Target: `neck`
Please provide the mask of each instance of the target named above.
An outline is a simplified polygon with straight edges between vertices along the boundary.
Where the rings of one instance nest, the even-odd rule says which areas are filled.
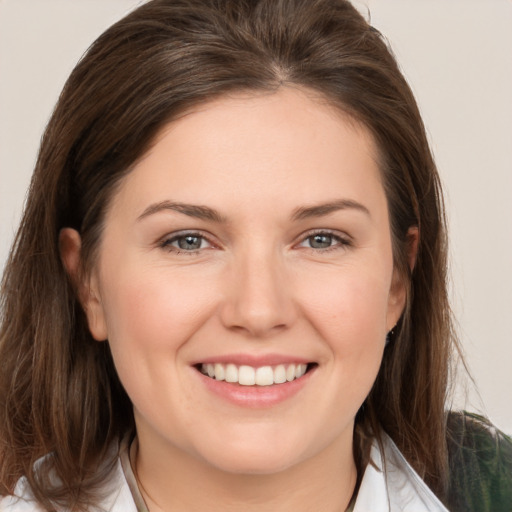
[[[197,512],[207,510],[211,512],[227,512],[243,510],[247,512],[275,512],[304,512],[314,510],[326,512],[341,512],[346,511],[354,491],[357,475],[352,453],[352,442],[347,446],[341,439],[328,446],[320,453],[284,470],[270,474],[240,474],[223,471],[195,458],[172,446],[167,446],[165,452],[136,444],[131,459],[141,492],[151,512],[169,512],[176,511]]]

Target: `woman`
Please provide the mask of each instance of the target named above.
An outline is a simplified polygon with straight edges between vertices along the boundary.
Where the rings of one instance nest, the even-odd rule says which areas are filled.
[[[472,510],[492,489],[491,509],[506,506],[510,472],[493,469],[482,493],[471,488],[471,474],[458,471],[491,440],[506,456],[511,450],[509,441],[477,418],[445,413],[449,368],[457,346],[452,332],[446,290],[446,239],[439,180],[414,98],[381,37],[347,1],[155,0],[144,5],[110,28],[96,41],[69,78],[44,136],[25,213],[4,277],[0,358],[2,510],[230,510]],[[480,457],[469,467],[481,471]]]

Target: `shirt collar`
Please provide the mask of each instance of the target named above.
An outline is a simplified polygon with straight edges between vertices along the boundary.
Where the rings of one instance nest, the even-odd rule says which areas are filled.
[[[365,471],[355,503],[353,512],[438,512],[449,512],[446,508],[428,487],[405,459],[389,436],[383,435],[383,454],[379,448],[378,443],[374,440],[371,451],[371,459],[374,463],[368,465]]]
[[[383,455],[375,439],[371,449],[371,459],[373,463],[368,465],[363,476],[356,500],[352,507],[353,512],[449,512],[428,487],[405,459],[389,436],[383,435]],[[109,510],[113,512],[149,512],[140,492],[130,464],[128,443],[124,441],[121,446],[120,455],[120,469],[124,475],[124,484],[113,505]]]

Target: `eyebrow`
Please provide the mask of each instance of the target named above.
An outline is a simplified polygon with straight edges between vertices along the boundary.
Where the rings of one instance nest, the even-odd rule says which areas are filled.
[[[168,201],[162,201],[148,206],[144,211],[137,219],[138,222],[149,216],[162,211],[175,211],[191,217],[220,223],[226,222],[226,220],[220,213],[213,209],[205,206],[188,204],[184,203]]]
[[[362,204],[356,201],[348,199],[341,199],[330,202],[312,206],[296,208],[292,216],[292,220],[302,220],[310,218],[325,216],[340,210],[353,209],[361,212],[371,217],[370,210]]]
[[[169,201],[164,201],[152,204],[146,208],[142,214],[137,219],[138,222],[149,216],[164,211],[174,211],[191,217],[218,223],[226,223],[227,219],[216,210],[206,206]],[[306,207],[300,207],[294,210],[291,218],[295,221],[311,218],[325,216],[340,210],[353,209],[364,213],[371,217],[369,210],[362,204],[356,201],[348,199],[341,199],[330,202]]]

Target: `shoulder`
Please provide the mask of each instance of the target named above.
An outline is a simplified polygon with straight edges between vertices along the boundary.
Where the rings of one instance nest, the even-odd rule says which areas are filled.
[[[371,448],[370,458],[371,462],[366,467],[353,508],[353,512],[387,512],[391,511],[412,512],[448,512],[447,508],[439,500],[405,459],[391,438],[384,433],[380,442],[374,439]]]
[[[124,474],[119,457],[117,457],[111,473],[108,478],[97,491],[98,501],[95,505],[91,505],[86,509],[90,512],[136,512],[137,510],[129,487]],[[0,496],[0,512],[48,512],[35,499],[27,479],[23,477],[17,483],[12,496]],[[55,512],[67,512],[68,508],[56,507]]]
[[[0,498],[0,512],[45,512],[35,501],[29,486],[25,478],[21,478],[18,482],[14,491],[14,495],[10,496],[5,496]]]
[[[448,415],[447,432],[450,472],[449,505],[456,512],[460,511],[469,512],[510,512],[512,508],[512,438],[506,435],[495,427],[484,417],[466,412],[453,412]]]

